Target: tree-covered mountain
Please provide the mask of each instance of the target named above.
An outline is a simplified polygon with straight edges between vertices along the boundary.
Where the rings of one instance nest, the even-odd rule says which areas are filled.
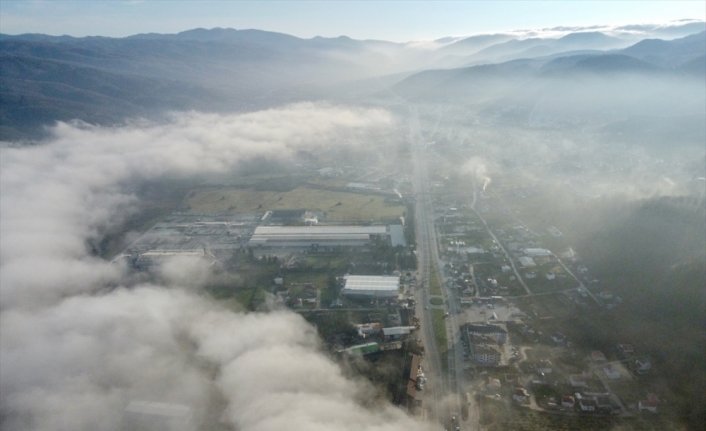
[[[398,70],[408,49],[400,44],[376,41],[358,41],[346,37],[302,39],[284,34],[254,30],[214,29],[197,29],[175,34],[142,34],[124,38],[84,37],[74,38],[65,36],[27,35],[0,37],[0,102],[1,140],[40,135],[42,125],[58,120],[78,119],[102,123],[169,110],[195,109],[211,111],[249,109],[306,97],[317,89],[345,81],[360,79]]]
[[[532,99],[547,88],[545,78],[552,75],[570,79],[583,75],[604,76],[623,73],[662,72],[698,77],[704,69],[704,32],[675,40],[646,40],[621,50],[604,50],[625,43],[625,39],[596,31],[568,31],[561,37],[524,37],[508,34],[491,34],[437,41],[435,47],[415,44],[353,39],[346,37],[305,39],[285,34],[258,30],[199,29],[173,34],[139,34],[124,38],[52,36],[38,34],[0,35],[0,140],[13,140],[41,136],[44,125],[75,119],[103,124],[119,122],[129,117],[158,115],[169,110],[227,111],[259,108],[296,100],[347,97],[379,91],[411,99],[447,100],[470,100],[507,93],[515,97]],[[471,57],[486,64],[456,69],[433,69],[470,61]],[[526,58],[502,62],[495,59],[518,57]]]

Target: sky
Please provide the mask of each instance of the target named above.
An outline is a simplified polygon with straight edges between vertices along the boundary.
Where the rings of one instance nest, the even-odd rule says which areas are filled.
[[[682,19],[706,19],[706,2],[701,0],[687,1],[612,1],[608,0],[498,1],[261,1],[125,0],[0,0],[0,32],[8,34],[35,33],[80,36],[94,35],[118,37],[147,32],[172,33],[194,28],[230,27],[239,29],[252,28],[286,33],[305,38],[317,36],[334,37],[344,35],[358,39],[378,39],[395,41],[428,40],[442,37],[557,26],[607,25],[663,22]]]

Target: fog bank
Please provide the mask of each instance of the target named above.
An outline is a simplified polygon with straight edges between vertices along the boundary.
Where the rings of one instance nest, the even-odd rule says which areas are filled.
[[[240,314],[225,310],[192,289],[205,279],[204,269],[195,265],[193,273],[165,267],[161,278],[166,285],[133,284],[127,269],[93,257],[87,244],[121,222],[134,211],[137,199],[130,191],[141,182],[154,179],[225,173],[256,157],[288,161],[298,151],[314,151],[336,145],[365,145],[364,134],[390,126],[395,121],[387,111],[316,104],[299,104],[273,110],[238,115],[174,114],[166,125],[137,120],[120,127],[97,127],[84,124],[59,124],[52,130],[52,138],[33,147],[2,147],[0,194],[1,198],[0,363],[2,429],[11,430],[130,430],[137,426],[162,426],[171,421],[167,429],[312,430],[411,430],[427,428],[390,405],[370,405],[365,401],[371,390],[362,383],[346,379],[338,366],[321,352],[316,331],[299,316],[286,312]],[[171,414],[126,414],[126,407],[135,404],[158,406]]]

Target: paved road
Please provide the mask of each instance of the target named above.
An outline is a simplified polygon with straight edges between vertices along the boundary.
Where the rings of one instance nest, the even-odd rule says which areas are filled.
[[[413,183],[417,201],[415,206],[416,234],[420,278],[424,282],[419,284],[422,289],[417,308],[423,327],[423,337],[428,365],[432,376],[437,377],[431,390],[433,391],[432,401],[437,404],[431,408],[436,419],[442,423],[447,423],[452,415],[460,416],[460,404],[466,391],[467,385],[463,370],[462,349],[456,349],[456,344],[460,341],[458,316],[460,311],[454,292],[447,287],[439,254],[437,234],[434,222],[434,210],[429,189],[429,180],[426,150],[419,126],[418,113],[414,107],[410,107],[410,140],[412,147],[414,172]],[[441,296],[449,316],[445,321],[448,341],[446,371],[435,339],[432,323],[431,311],[434,307],[429,307],[431,277],[435,272],[438,276],[441,287]],[[471,408],[469,414],[469,421],[460,423],[462,429],[478,429],[478,413],[476,408]]]
[[[424,179],[425,164],[421,160],[420,149],[421,143],[418,118],[414,109],[410,107],[409,130],[409,139],[413,149],[413,165],[415,172],[413,179],[413,184],[417,201],[415,207],[415,221],[418,265],[417,300],[417,314],[420,318],[422,342],[425,347],[425,373],[428,378],[428,383],[424,393],[424,403],[431,419],[441,420],[440,406],[445,389],[441,359],[436,343],[433,329],[431,308],[429,307],[431,276],[433,272],[430,249],[429,228],[428,222],[431,217],[427,213],[427,205],[422,201],[430,199]]]

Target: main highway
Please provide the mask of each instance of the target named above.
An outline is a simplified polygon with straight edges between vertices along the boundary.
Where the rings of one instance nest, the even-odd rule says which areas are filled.
[[[461,421],[461,403],[465,402],[465,395],[467,384],[463,368],[462,349],[457,347],[460,343],[459,303],[454,292],[448,287],[439,253],[439,244],[434,223],[434,206],[430,190],[428,149],[421,133],[418,112],[414,106],[410,106],[409,129],[409,137],[412,148],[412,161],[414,171],[413,185],[416,198],[415,209],[416,236],[418,263],[418,271],[417,314],[420,319],[422,341],[425,347],[425,371],[430,381],[423,399],[430,418],[448,426],[453,415],[459,419],[458,424],[462,430],[478,430],[478,413],[474,405],[470,407],[468,421]],[[431,297],[441,298],[446,316],[445,323],[447,346],[440,346],[435,337],[432,314],[435,308],[430,302]],[[437,275],[441,290],[440,294],[433,294],[430,290],[434,276]]]

